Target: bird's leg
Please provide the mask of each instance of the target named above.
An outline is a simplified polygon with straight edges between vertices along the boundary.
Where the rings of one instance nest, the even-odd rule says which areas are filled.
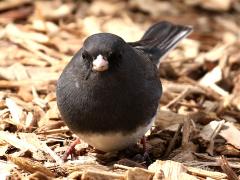
[[[145,161],[151,162],[151,161],[148,150],[147,151],[146,142],[146,136],[143,136],[141,139],[141,143],[143,147],[143,157]]]
[[[80,139],[78,138],[72,142],[66,151],[63,156],[63,161],[65,162],[67,160],[68,156],[73,154],[74,149],[76,145],[80,143]]]
[[[146,152],[147,151],[146,146],[146,137],[144,135],[141,139],[141,143],[143,147],[143,151]]]

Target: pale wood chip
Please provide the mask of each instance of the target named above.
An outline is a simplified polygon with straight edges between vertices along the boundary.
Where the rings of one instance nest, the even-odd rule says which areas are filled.
[[[217,85],[215,83],[221,80],[222,78],[222,71],[220,67],[218,66],[217,65],[214,69],[205,74],[205,76],[199,81],[200,85],[207,87],[209,87],[217,93],[221,95],[222,96],[229,96],[229,93]]]
[[[126,17],[128,19],[118,18],[113,18],[107,21],[103,24],[102,29],[105,32],[109,32],[115,34],[116,34],[124,39],[125,41],[132,42],[139,40],[144,32],[143,29],[139,28],[139,26],[135,26],[137,25]],[[125,27],[129,27],[130,28],[125,28]]]
[[[0,160],[0,179],[7,179],[7,177],[11,175],[11,172],[13,169],[14,168],[17,166],[11,162],[8,162]]]
[[[16,157],[9,155],[7,155],[8,160],[12,161],[14,164],[18,165],[18,167],[28,172],[33,173],[38,172],[38,171],[46,175],[51,177],[55,177],[56,175],[51,171],[45,167],[40,163],[36,161],[34,161],[28,158],[20,157]]]
[[[209,0],[207,1],[201,1],[201,4],[200,5],[205,9],[211,10],[222,11],[226,11],[230,9],[231,7],[231,5],[232,1],[230,0],[219,1],[217,0]]]
[[[70,179],[81,179],[81,177],[83,173],[84,172],[75,171],[71,173],[70,173],[67,178]]]
[[[35,87],[33,85],[32,87],[33,101],[34,103],[43,109],[47,106],[47,102],[43,99],[40,98]]]
[[[34,173],[28,176],[27,179],[32,180],[51,180],[54,178],[47,176],[49,175],[42,172],[37,171],[37,172]]]
[[[13,100],[16,104],[20,106],[24,109],[28,111],[32,111],[33,107],[32,103],[28,102],[28,103],[15,96],[13,96],[9,95],[9,98]]]
[[[59,63],[59,59],[56,58],[47,54],[42,52],[42,51],[46,51],[46,49],[47,49],[51,52],[53,51],[48,49],[50,48],[47,48],[36,41],[32,40],[31,38],[17,37],[13,37],[9,35],[8,38],[13,42],[26,49],[34,54],[38,57],[48,62],[49,64],[54,65],[58,64]],[[48,40],[48,39],[44,41],[46,41],[45,44]],[[41,37],[37,37],[40,39],[41,39]]]
[[[45,100],[48,102],[53,101],[57,100],[56,99],[56,92],[51,92],[49,93],[48,93],[44,99]]]
[[[16,137],[16,134],[13,134],[6,131],[0,131],[0,139],[5,141],[12,145],[13,146],[23,151],[25,151],[30,150],[31,152],[36,151],[38,150],[35,147],[24,140],[20,139]]]
[[[216,61],[220,59],[223,55],[224,54],[226,49],[229,45],[225,44],[221,45],[218,45],[216,46],[211,50],[207,53],[205,55],[205,59],[208,61]],[[218,76],[217,78],[219,78]]]
[[[85,171],[92,170],[90,171],[95,171],[99,170],[104,171],[109,171],[112,169],[108,167],[103,165],[97,164],[95,160],[94,162],[93,159],[94,158],[92,158],[86,156],[84,157],[85,156],[81,157],[81,159],[85,159],[84,161],[80,160],[81,161],[77,160],[71,161],[70,162],[68,161],[65,163],[64,163],[62,167],[66,169],[69,173],[75,172],[78,171],[76,172],[81,172],[81,173]],[[88,158],[88,162],[87,160]],[[91,161],[90,159],[91,159],[92,159]]]
[[[126,8],[126,3],[125,3],[121,1],[117,1],[113,2],[109,1],[93,1],[90,6],[88,11],[92,14],[98,16],[102,14],[109,15],[114,15],[120,12],[125,8]]]
[[[14,73],[13,73],[11,68],[1,67],[0,68],[0,78],[6,80],[15,80],[15,76]]]
[[[135,180],[133,179],[142,180],[151,180],[153,178],[154,174],[154,173],[145,169],[136,167],[134,168],[128,169],[126,173],[126,180]]]
[[[212,121],[208,124],[205,126],[204,126],[199,135],[205,140],[207,141],[211,141],[211,140],[213,137],[216,131],[220,132],[219,131],[219,128],[217,127],[222,127],[222,123],[223,125],[225,121],[223,120],[221,121]]]
[[[19,125],[22,123],[20,122],[23,111],[21,107],[16,104],[15,101],[10,98],[6,98],[6,105],[8,108],[12,117],[12,120],[15,125]]]
[[[9,113],[9,109],[7,108],[6,108],[0,111],[0,116],[3,120],[3,118],[7,113]]]
[[[187,169],[188,173],[202,177],[207,177],[215,179],[223,179],[227,178],[227,175],[225,173],[210,171],[194,167],[187,167]]]
[[[196,58],[199,54],[200,44],[200,42],[192,39],[185,39],[181,42],[180,46],[184,49],[184,55],[186,59],[192,58]]]
[[[46,21],[39,19],[33,19],[32,26],[32,28],[38,31],[48,32],[50,36],[51,35],[55,35],[55,33],[59,32],[60,29],[59,26],[58,26],[54,23],[50,21]]]
[[[4,156],[5,155],[8,148],[8,145],[1,145],[0,148],[0,156]]]
[[[32,102],[33,98],[32,94],[31,93],[31,88],[28,86],[22,86],[21,88],[20,86],[18,93],[17,91],[18,96],[19,96],[23,99],[24,103],[27,102]]]
[[[170,179],[175,179],[180,176],[181,173],[186,172],[187,172],[187,169],[183,164],[169,160],[165,161],[158,160],[156,161],[148,167],[148,170],[156,173],[157,172],[163,171],[164,175],[165,178]]]
[[[202,0],[184,0],[184,3],[188,4],[186,5],[190,5],[194,6],[198,5],[205,9],[210,10],[219,11],[219,12],[223,11],[223,12],[228,10],[232,7],[231,6],[232,1],[230,0],[221,1],[221,2],[217,0],[206,0],[208,1]]]
[[[48,67],[29,67],[31,68],[27,68],[27,71],[30,76],[32,80],[41,81],[55,81],[59,78],[60,74],[61,73],[54,72],[56,71],[52,68]]]
[[[223,128],[219,134],[225,139],[226,139],[229,144],[231,144],[237,148],[240,149],[240,143],[239,139],[240,135],[240,130],[236,128],[236,127],[233,123],[227,122],[225,123]]]
[[[50,101],[52,102],[48,102],[49,107],[50,107],[48,111],[47,110],[47,115],[49,119],[60,119],[60,114],[58,109],[57,102],[55,101]]]
[[[200,179],[195,176],[188,174],[184,172],[183,172],[181,173],[180,173],[179,177],[176,179],[183,180],[198,180]]]
[[[17,0],[19,1],[13,0],[8,0],[4,1],[1,1],[0,4],[0,9],[1,11],[4,10],[12,8],[15,8],[21,6],[25,4],[32,3],[32,1],[30,0]]]
[[[48,147],[44,141],[40,141],[38,138],[38,136],[34,133],[19,133],[20,138],[23,140],[24,140],[33,146],[37,149],[39,149],[46,153],[47,153],[59,164],[61,164],[63,161],[57,154]]]
[[[96,169],[95,171],[91,170],[84,171],[81,177],[82,180],[95,179],[113,180],[124,180],[124,175],[121,175],[116,173],[105,171],[98,170]]]
[[[206,152],[207,152],[211,155],[215,154],[214,153],[214,142],[215,144],[214,140],[215,138],[219,133],[222,128],[225,121],[226,120],[222,120],[214,130],[212,136],[211,134],[210,144],[209,144],[207,149]]]
[[[89,35],[102,32],[101,27],[100,28],[101,23],[99,19],[94,16],[91,16],[84,18],[82,22],[83,24],[84,29],[83,30],[85,34]]]
[[[32,112],[28,112],[27,115],[25,123],[25,128],[29,128],[35,124],[34,117],[33,118],[33,113]]]
[[[132,2],[131,0],[129,5],[134,8],[138,8],[142,10],[151,14],[151,16],[156,18],[162,15],[162,14],[175,15],[179,13],[178,9],[171,3],[167,1],[163,1],[147,0],[133,0]]]
[[[221,145],[217,147],[216,147],[215,151],[220,154],[223,155],[227,156],[240,157],[240,150],[233,146],[229,144],[224,145],[226,144],[222,145]]]
[[[26,70],[25,66],[23,66],[23,65],[19,63],[16,63],[14,64],[10,67],[12,70],[15,76],[15,79],[18,80],[24,80],[29,79],[29,76]]]
[[[6,34],[12,41],[15,37],[15,39],[23,39],[28,40],[26,39],[42,43],[47,43],[49,40],[48,36],[45,35],[41,33],[33,32],[26,32],[22,30],[14,24],[8,24],[6,28]]]
[[[56,20],[70,15],[74,8],[75,7],[73,3],[59,3],[62,1],[55,1],[57,2],[51,1],[45,1],[44,3],[41,1],[39,1],[35,3],[36,8],[41,15],[40,17],[43,17],[49,20]],[[35,18],[40,18],[36,16]]]
[[[56,82],[56,77],[55,80],[52,80],[52,77],[51,79],[47,79],[35,80],[28,80],[16,81],[12,81],[0,80],[0,88],[10,88],[8,89],[14,88],[18,88],[24,85],[28,86],[33,85],[38,89],[40,89],[45,85],[47,84]]]

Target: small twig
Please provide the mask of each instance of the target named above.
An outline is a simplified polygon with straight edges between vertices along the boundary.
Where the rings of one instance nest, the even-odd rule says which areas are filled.
[[[189,140],[191,131],[191,123],[189,117],[187,116],[185,121],[184,122],[183,126],[182,141],[182,147],[184,147],[184,148],[189,144]]]
[[[119,164],[114,164],[114,166],[112,167],[126,170],[130,169],[133,169],[133,167],[131,167]]]
[[[53,129],[49,130],[45,130],[38,132],[36,132],[36,134],[51,135],[51,134],[64,133],[69,132],[69,128],[67,127],[63,127],[65,128]]]
[[[175,104],[186,97],[189,93],[190,91],[188,87],[187,89],[186,89],[180,93],[177,97],[168,103],[165,107],[165,108],[169,108],[170,107],[174,104]]]
[[[214,140],[216,136],[217,136],[225,122],[224,120],[220,122],[214,130],[212,134],[210,139],[210,143],[206,151],[211,155],[213,155],[214,144]]]
[[[195,175],[197,175],[201,177],[206,177],[216,179],[223,179],[227,177],[227,175],[223,173],[211,171],[206,170],[194,167],[187,167],[188,174],[189,173]]]
[[[223,156],[219,157],[221,158],[218,158],[217,162],[221,167],[223,171],[227,174],[228,178],[228,179],[235,180],[239,180],[238,176],[237,175],[233,170],[228,163],[227,159]]]
[[[183,126],[183,124],[180,124],[178,127],[177,131],[175,132],[174,136],[170,142],[163,157],[164,158],[168,157],[173,148],[176,143],[176,141],[180,133]]]

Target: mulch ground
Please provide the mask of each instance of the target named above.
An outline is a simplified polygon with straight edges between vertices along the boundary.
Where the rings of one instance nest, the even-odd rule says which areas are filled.
[[[155,179],[226,179],[237,180],[240,176],[240,40],[240,2],[236,0],[207,0],[190,1],[186,0],[169,1],[151,0],[131,0],[111,1],[89,0],[82,1],[70,0],[41,1],[21,0],[6,0],[0,2],[0,178],[15,179],[62,179],[66,177],[70,179]],[[100,153],[86,144],[82,143],[76,146],[73,158],[69,156],[67,162],[62,162],[62,156],[68,147],[76,138],[64,124],[59,114],[56,102],[56,82],[60,74],[73,55],[80,49],[85,38],[90,35],[100,32],[109,32],[119,35],[129,42],[138,40],[150,25],[161,20],[165,20],[180,24],[193,26],[194,31],[188,38],[184,40],[160,63],[160,76],[163,86],[163,92],[154,127],[146,135],[147,148],[149,155],[144,155],[141,143],[120,152]]]

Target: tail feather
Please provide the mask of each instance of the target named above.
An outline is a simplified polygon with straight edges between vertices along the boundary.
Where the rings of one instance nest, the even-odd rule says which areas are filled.
[[[151,61],[158,65],[161,58],[165,55],[173,48],[184,38],[192,32],[192,28],[187,26],[177,25],[175,25],[169,22],[163,21],[162,21],[150,27],[145,33],[141,39],[142,40],[132,43],[128,43],[132,46],[137,49],[144,51],[149,57]]]

